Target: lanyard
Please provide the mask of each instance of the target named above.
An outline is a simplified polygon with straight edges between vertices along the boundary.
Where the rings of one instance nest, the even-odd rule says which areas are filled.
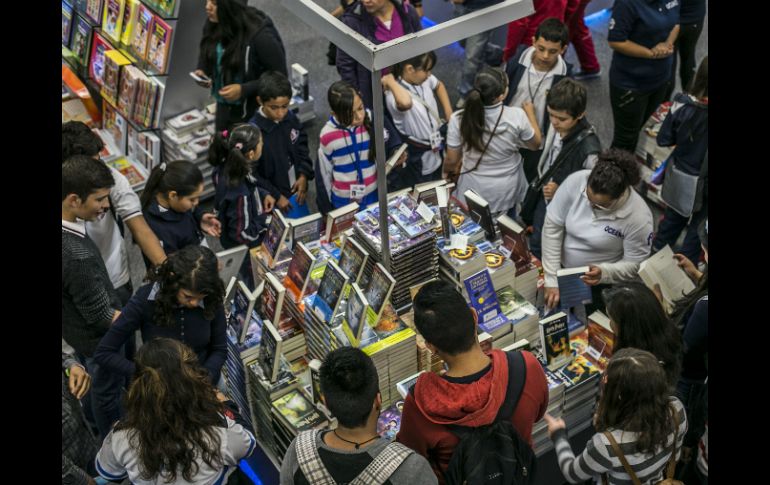
[[[530,97],[530,101],[535,104],[535,98],[540,90],[541,86],[544,81],[548,76],[552,69],[544,73],[543,77],[541,79],[538,83],[535,90],[534,94],[532,93],[531,80],[531,72],[529,68],[527,71],[528,89]]]
[[[364,183],[363,173],[361,168],[359,151],[356,146],[357,143],[355,133],[357,128],[350,129],[341,125],[331,115],[330,119],[335,126],[345,131],[350,137],[352,141],[352,145],[354,149],[352,154],[349,154],[353,160],[357,173],[357,181],[360,185]],[[343,137],[347,148],[351,147],[347,140],[347,137]]]
[[[399,83],[412,95],[416,96],[421,104],[425,107],[428,117],[431,132],[435,131],[434,130],[433,118],[440,122],[438,116],[428,104],[421,92],[416,91],[418,86],[410,85],[409,83],[405,83],[399,78]],[[419,89],[424,93],[422,88]]]

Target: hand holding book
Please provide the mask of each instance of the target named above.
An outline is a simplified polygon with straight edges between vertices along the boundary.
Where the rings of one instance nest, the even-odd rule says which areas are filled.
[[[688,275],[693,282],[697,284],[701,277],[703,273],[697,269],[690,259],[679,253],[677,253],[672,256],[676,261],[678,266]]]
[[[585,273],[585,275],[581,277],[581,280],[587,284],[587,285],[594,286],[600,283],[602,274],[602,271],[600,267],[592,265],[589,265],[589,271]]]

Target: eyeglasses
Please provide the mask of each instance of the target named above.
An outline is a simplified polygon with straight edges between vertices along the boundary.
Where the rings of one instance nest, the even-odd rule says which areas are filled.
[[[596,203],[592,201],[590,196],[588,194],[588,186],[584,191],[585,194],[590,204],[592,209],[599,210],[609,211],[610,210],[614,207],[616,201],[614,199],[608,206],[604,206]]]

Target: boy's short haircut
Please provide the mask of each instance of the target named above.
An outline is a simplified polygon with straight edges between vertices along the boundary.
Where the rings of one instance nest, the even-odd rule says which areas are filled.
[[[348,347],[342,347],[329,353],[320,368],[320,387],[325,400],[326,406],[342,426],[350,428],[360,427],[365,425],[370,414],[376,397],[379,391],[379,380],[377,371],[371,358],[358,348]]]
[[[569,31],[566,25],[560,20],[554,17],[550,17],[542,21],[535,32],[535,40],[541,37],[550,42],[559,42],[563,48],[569,44]]]
[[[449,283],[439,280],[427,284],[420,289],[414,300],[414,319],[417,329],[424,339],[439,350],[450,355],[455,355],[470,350],[477,341],[477,332],[472,312],[463,296]]]
[[[269,100],[281,97],[287,97],[291,100],[292,94],[292,88],[288,78],[282,73],[275,71],[268,71],[261,75],[257,82],[257,92],[263,104]]]
[[[70,194],[76,194],[83,202],[87,199],[89,195],[101,189],[108,189],[113,187],[115,182],[109,168],[101,161],[86,155],[73,155],[62,164],[62,201]]]
[[[79,121],[70,121],[62,124],[62,163],[74,155],[86,155],[92,157],[98,155],[105,145],[99,136],[92,131],[87,125]]]
[[[551,89],[547,92],[546,101],[547,106],[553,110],[567,112],[574,118],[578,117],[586,111],[587,103],[587,91],[585,87],[575,80],[565,77],[551,87]]]

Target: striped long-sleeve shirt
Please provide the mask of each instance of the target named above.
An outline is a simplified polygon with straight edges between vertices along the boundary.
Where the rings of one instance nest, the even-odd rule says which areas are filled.
[[[577,458],[571,448],[565,429],[560,429],[552,435],[560,469],[569,483],[579,483],[592,478],[596,479],[604,473],[608,474],[609,485],[633,485],[630,478],[608,440],[603,433],[596,433],[587,443],[585,450]],[[653,484],[663,480],[671,453],[671,447],[674,437],[673,429],[667,438],[666,447],[656,449],[654,455],[638,453],[635,449],[638,433],[619,430],[610,430],[613,436],[620,446],[634,472],[643,485]],[[677,439],[676,458],[678,459],[681,453],[681,447],[687,428],[686,414],[682,404],[675,396],[670,398],[678,416],[679,427]]]
[[[319,164],[323,173],[325,183],[332,205],[336,208],[344,206],[351,202],[351,185],[364,185],[363,198],[358,201],[364,206],[377,201],[376,170],[374,162],[369,160],[370,137],[365,127],[361,126],[349,128],[343,126],[332,116],[322,129],[320,135]]]

